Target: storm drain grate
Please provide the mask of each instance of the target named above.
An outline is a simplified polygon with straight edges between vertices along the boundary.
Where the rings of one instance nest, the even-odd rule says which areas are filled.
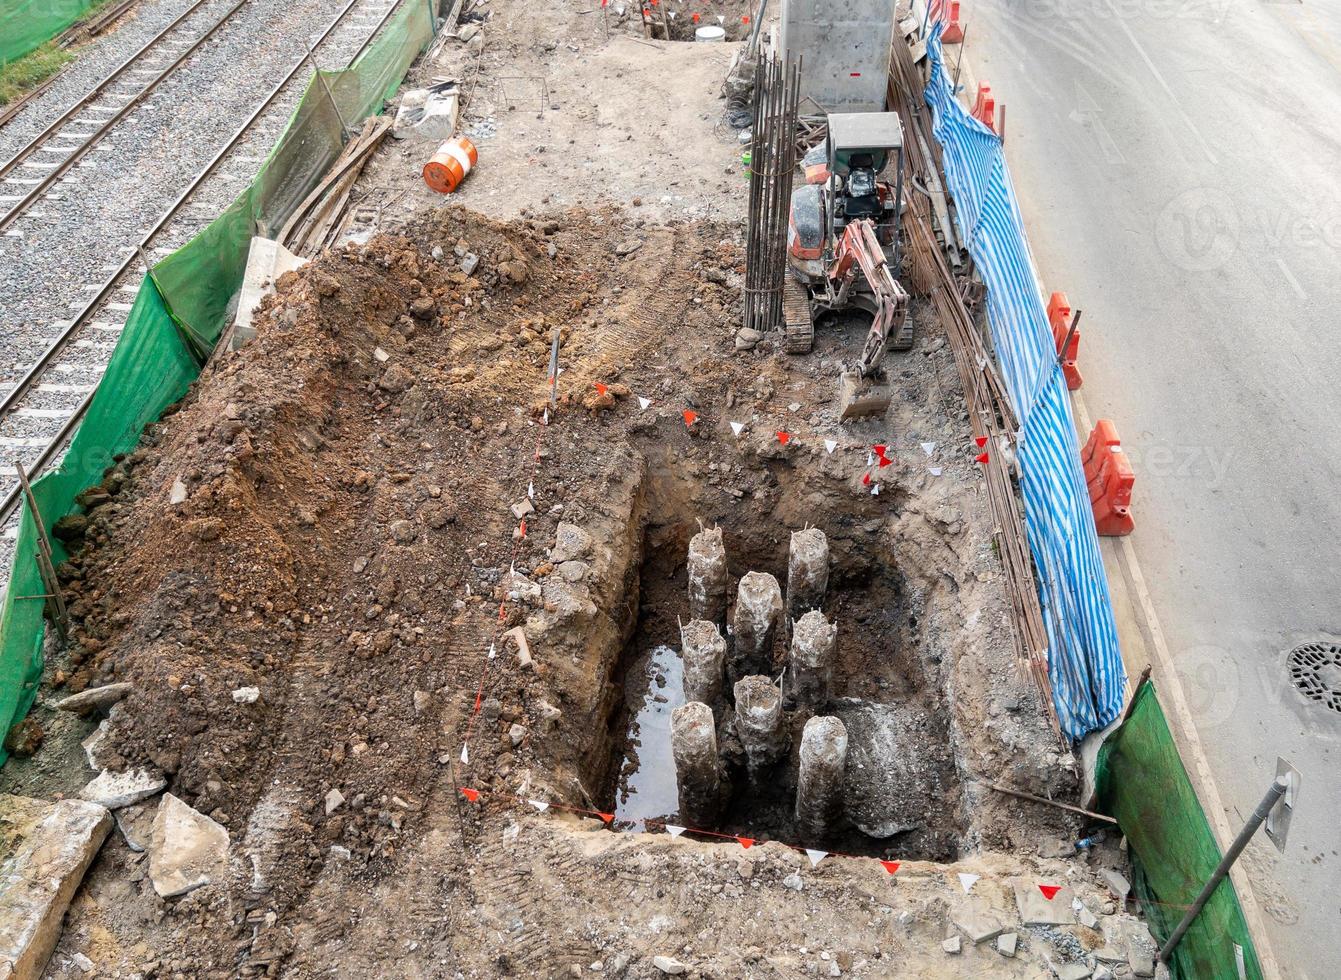
[[[1288,656],[1287,665],[1293,683],[1307,698],[1341,713],[1341,645],[1330,643],[1307,643],[1293,649]]]

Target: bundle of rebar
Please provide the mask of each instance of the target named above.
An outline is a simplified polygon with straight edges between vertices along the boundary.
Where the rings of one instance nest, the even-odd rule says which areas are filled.
[[[904,41],[894,39],[889,96],[911,138],[905,140],[912,185],[918,189],[909,195],[904,225],[908,230],[913,284],[918,291],[928,295],[949,340],[963,387],[974,437],[986,437],[987,461],[984,470],[995,538],[1017,625],[1014,635],[1017,657],[1029,668],[1054,731],[1061,733],[1052,699],[1047,661],[1048,639],[1019,499],[1012,479],[1014,440],[1019,424],[1004,387],[943,250],[933,227],[933,204],[938,214],[948,214],[943,200],[935,203],[931,192],[922,189],[942,187],[927,110],[921,98],[923,82]],[[946,229],[947,248],[953,248],[953,229]]]
[[[781,328],[783,319],[783,288],[786,272],[786,241],[793,173],[797,162],[795,146],[800,67],[798,63],[785,63],[777,54],[760,53],[755,67],[752,137],[750,153],[750,176],[744,317],[744,326],[763,332]]]

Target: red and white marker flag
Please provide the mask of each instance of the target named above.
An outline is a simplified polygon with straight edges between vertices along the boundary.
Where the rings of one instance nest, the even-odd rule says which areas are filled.
[[[741,844],[742,848],[748,850],[756,841],[755,839],[741,836],[736,836],[735,839]]]
[[[479,791],[472,788],[462,787],[461,786],[460,791],[470,802],[477,802],[479,797]]]
[[[1062,886],[1056,885],[1039,883],[1038,887],[1045,900],[1052,901],[1060,891]]]
[[[929,456],[933,453],[936,447],[937,443],[933,441],[931,442],[922,442],[920,445],[926,455]]]
[[[943,467],[927,467],[932,476],[938,477],[942,475],[943,471]]]
[[[785,431],[780,430],[776,432],[776,436],[781,445],[787,445],[791,438],[791,434]]]
[[[745,424],[736,421],[732,421],[729,423],[735,437],[739,437],[743,430]]]
[[[548,809],[550,804],[548,802],[532,799],[527,801],[540,812],[544,812]]]
[[[974,441],[978,448],[984,448],[989,438],[985,435],[976,437]]]
[[[826,452],[831,455],[837,447],[837,441],[832,439],[826,439],[824,442]]]
[[[981,465],[986,465],[989,461],[989,454],[985,452],[975,457],[975,461]]]
[[[879,862],[890,875],[896,874],[900,866],[900,861],[881,860]]]
[[[638,400],[641,410],[646,410],[651,404],[653,400],[638,395]]]
[[[698,419],[698,414],[691,410],[686,409],[682,413],[686,426],[692,426]]]
[[[958,873],[958,879],[965,894],[968,894],[976,883],[980,878],[979,874],[967,873]]]
[[[822,860],[827,857],[829,852],[816,849],[805,849],[805,852],[813,867],[817,867]]]
[[[608,390],[608,386],[600,382],[594,382],[594,386],[599,396],[604,396]]]
[[[461,763],[469,765],[468,744],[463,744],[461,755]]]
[[[682,826],[667,824],[665,826],[666,831],[673,837],[678,837],[685,833],[686,828]]]

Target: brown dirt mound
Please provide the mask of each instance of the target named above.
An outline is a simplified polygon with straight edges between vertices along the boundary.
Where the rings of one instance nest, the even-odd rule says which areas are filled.
[[[1063,792],[1071,773],[1048,744],[1035,692],[1011,662],[1008,615],[985,507],[967,492],[976,478],[944,341],[930,336],[892,367],[900,394],[894,419],[839,429],[831,401],[833,365],[858,342],[851,332],[824,331],[814,358],[785,359],[767,341],[752,353],[735,350],[740,252],[735,232],[709,223],[648,228],[616,211],[545,216],[502,224],[447,208],[404,233],[329,255],[281,281],[250,346],[215,359],[188,396],[104,482],[111,499],[94,498],[84,550],[64,569],[77,626],[71,684],[128,679],[136,688],[112,717],[111,741],[127,764],[152,763],[172,776],[172,791],[227,825],[234,845],[230,884],[171,903],[173,938],[201,975],[314,974],[345,956],[330,944],[363,917],[366,957],[395,922],[440,957],[452,918],[465,916],[486,936],[512,893],[509,881],[468,881],[468,861],[511,823],[496,804],[459,814],[455,782],[582,807],[612,807],[624,743],[621,675],[642,644],[659,640],[683,607],[683,547],[699,519],[727,527],[734,573],[785,569],[786,529],[825,521],[836,552],[837,611],[854,630],[842,660],[843,696],[914,702],[930,716],[927,786],[903,848],[951,857],[961,843],[1010,845],[1012,834],[1069,833],[1053,816],[958,785],[963,770],[998,775],[1038,792]],[[783,450],[772,433],[783,427],[861,444],[898,432],[900,451],[932,438],[948,447],[945,480],[931,478],[915,455],[889,475],[883,498],[866,492],[860,460],[830,458],[814,439]],[[536,646],[536,668],[522,671],[506,646],[492,665],[487,656],[500,631],[523,623]],[[544,426],[550,337],[557,328],[563,344],[559,407]],[[556,572],[559,524],[585,529],[583,558]],[[486,947],[451,950],[445,961],[480,968],[509,958]],[[536,500],[523,537],[511,507],[525,501],[529,484]],[[746,437],[732,438],[727,418],[748,420]],[[464,735],[470,734],[471,765],[456,764]],[[693,431],[679,417],[686,406],[703,415]],[[473,275],[461,271],[459,256],[480,256]],[[765,814],[734,810],[742,828]],[[261,692],[253,703],[233,693],[250,686]],[[524,963],[550,965],[542,950]],[[764,825],[786,832],[782,815]]]

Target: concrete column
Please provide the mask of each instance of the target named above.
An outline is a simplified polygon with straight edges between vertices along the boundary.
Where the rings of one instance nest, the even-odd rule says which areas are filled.
[[[704,620],[721,625],[725,623],[727,604],[728,582],[727,558],[720,527],[701,531],[692,538],[689,547],[687,568],[690,614],[692,620]]]
[[[773,670],[773,651],[777,629],[783,610],[781,590],[777,580],[769,573],[749,572],[739,582],[733,619],[734,649],[730,664],[730,675],[733,681],[754,674],[770,674]]]
[[[726,644],[716,623],[705,620],[693,620],[682,627],[681,634],[685,700],[689,702],[697,701],[708,705],[716,714],[723,704],[723,685]]]
[[[722,771],[717,751],[715,724],[712,709],[700,702],[689,702],[674,709],[671,718],[671,743],[676,772],[680,817],[688,825],[709,828],[714,826],[719,816],[724,797]]]
[[[810,719],[804,727],[801,745],[796,806],[797,823],[804,840],[821,840],[835,829],[842,802],[841,795],[848,741],[845,726],[837,717],[818,716]]]
[[[822,611],[812,610],[794,622],[788,666],[788,690],[798,704],[820,711],[830,698],[836,646],[837,626],[829,623]]]
[[[785,756],[788,748],[787,732],[784,726],[781,693],[768,676],[747,676],[734,685],[737,731],[746,754],[749,772],[755,774],[773,765]]]
[[[792,620],[812,609],[822,609],[824,602],[829,578],[829,551],[826,534],[816,527],[792,533],[790,540],[787,589],[787,613]]]

